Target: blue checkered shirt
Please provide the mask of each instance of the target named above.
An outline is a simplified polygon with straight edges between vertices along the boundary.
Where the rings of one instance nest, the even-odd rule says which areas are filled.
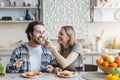
[[[11,70],[9,68],[10,65],[15,64],[16,60],[20,58],[24,58],[24,61],[21,67],[20,68],[16,68],[15,72],[18,73],[23,73],[29,71],[30,71],[30,66],[34,66],[32,65],[30,65],[30,59],[28,55],[29,55],[29,50],[26,46],[27,43],[23,43],[25,44],[22,44],[14,50],[12,54],[10,59],[10,63],[8,64],[7,65],[6,69],[6,73],[11,73]],[[52,66],[57,66],[57,62],[55,58],[47,47],[45,47],[45,45],[40,46],[42,47],[43,53],[41,53],[41,65],[40,66],[41,72],[46,72],[46,70],[41,66],[54,65]]]

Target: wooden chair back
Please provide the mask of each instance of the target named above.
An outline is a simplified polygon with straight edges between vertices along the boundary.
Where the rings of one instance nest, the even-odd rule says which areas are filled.
[[[84,64],[84,71],[97,71],[98,70],[98,66],[93,64]]]

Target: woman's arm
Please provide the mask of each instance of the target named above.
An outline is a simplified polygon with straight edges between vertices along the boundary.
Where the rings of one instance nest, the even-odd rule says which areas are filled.
[[[51,42],[52,41],[46,40],[45,44],[47,48],[48,47],[52,53],[55,57],[57,61],[62,67],[63,68],[65,68],[71,64],[79,55],[78,53],[74,51],[75,52],[71,52],[67,57],[68,58],[64,58],[54,47]]]
[[[79,55],[77,52],[72,52],[65,58],[59,53],[58,52],[55,48],[51,46],[50,48],[49,48],[55,57],[57,61],[62,67],[63,68],[65,68],[71,64]]]

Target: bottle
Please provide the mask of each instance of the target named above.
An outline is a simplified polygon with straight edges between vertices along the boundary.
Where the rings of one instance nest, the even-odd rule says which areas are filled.
[[[113,40],[113,47],[111,48],[116,49],[117,49],[117,42],[115,37]]]
[[[26,20],[31,20],[31,15],[30,17],[29,9],[26,9],[25,21]]]
[[[34,18],[35,16],[35,21],[39,20],[38,19],[38,11],[39,10],[35,9]]]
[[[3,64],[0,63],[0,75],[3,74],[4,67]]]
[[[16,1],[13,2],[13,3],[14,8],[15,7],[17,6]]]

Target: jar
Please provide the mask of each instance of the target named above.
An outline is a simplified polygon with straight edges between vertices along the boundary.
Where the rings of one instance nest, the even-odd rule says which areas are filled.
[[[100,52],[102,48],[101,42],[102,44],[101,40],[96,40],[96,51]]]
[[[0,7],[4,7],[5,6],[4,2],[0,2]]]

